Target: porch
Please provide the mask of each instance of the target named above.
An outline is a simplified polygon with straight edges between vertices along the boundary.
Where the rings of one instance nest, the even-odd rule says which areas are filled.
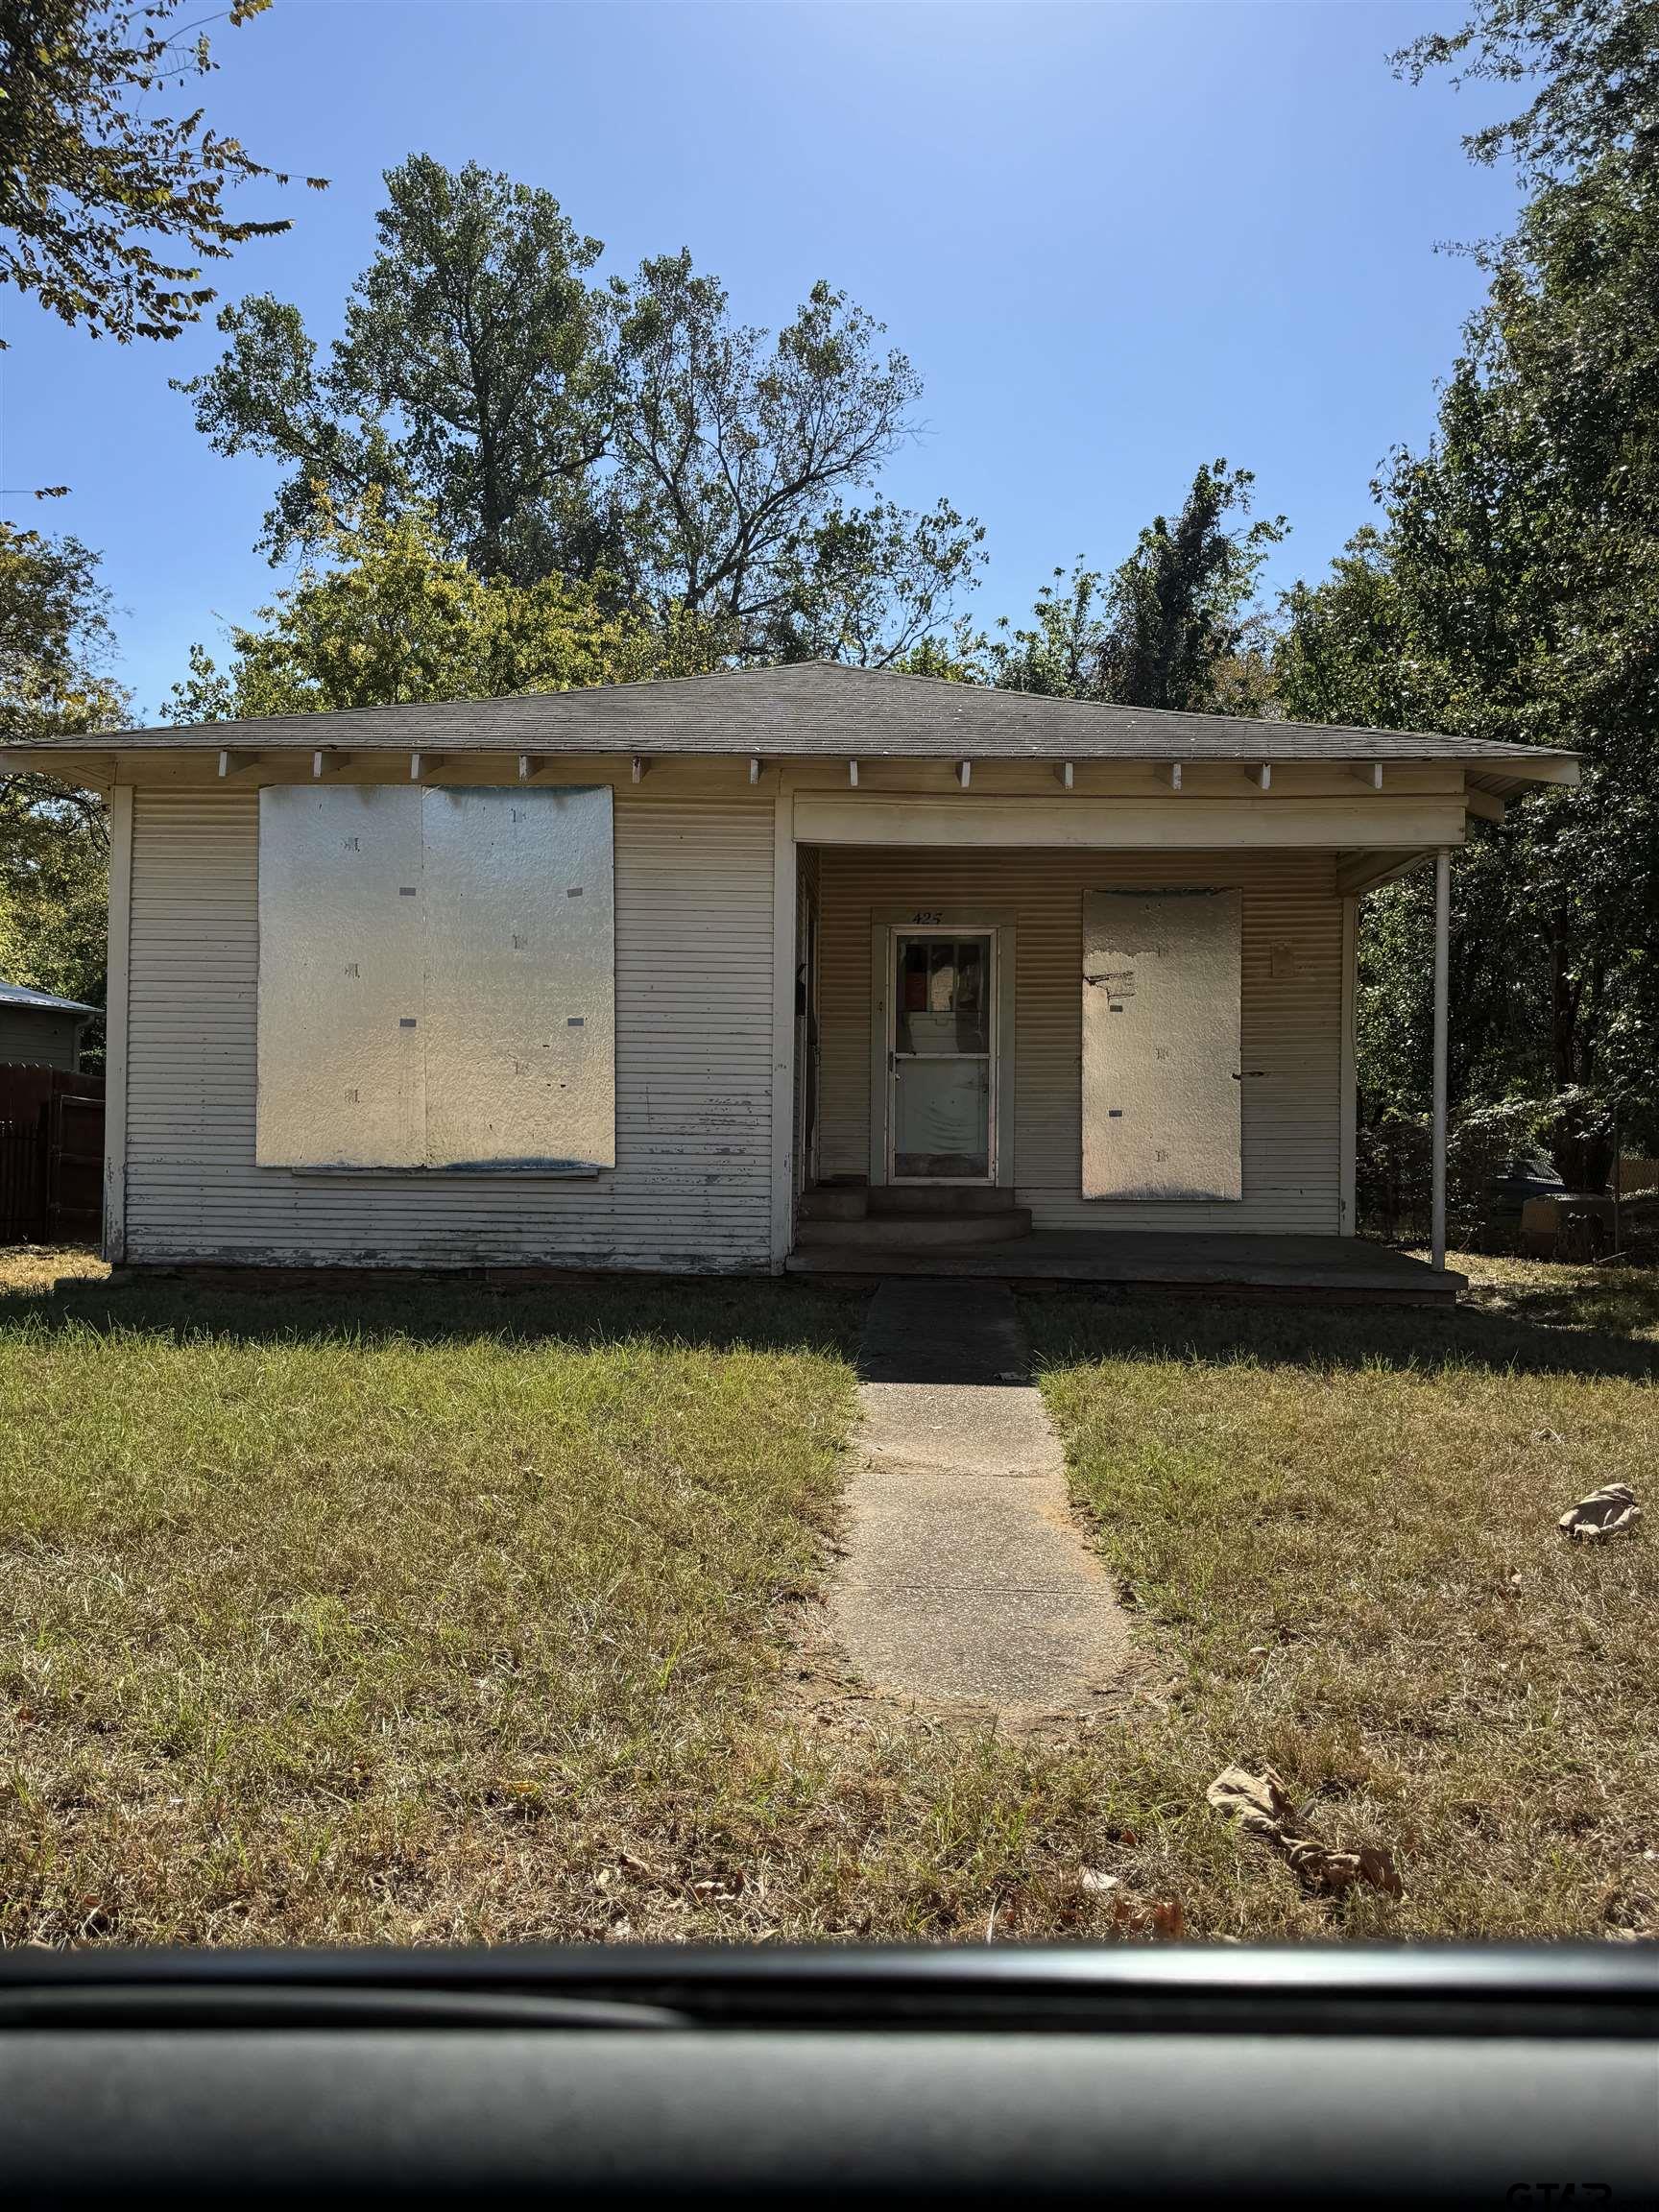
[[[847,1277],[931,1276],[1434,1302],[1455,1299],[1460,1279],[1354,1237],[1353,1007],[1356,894],[1339,851],[1264,849],[1142,852],[825,846],[799,850],[794,1078],[796,1180],[788,1271]],[[1103,928],[1143,945],[1127,966],[1103,948]]]
[[[853,1281],[902,1277],[993,1279],[1028,1288],[1069,1284],[1134,1290],[1270,1295],[1361,1303],[1453,1304],[1466,1285],[1463,1276],[1359,1238],[1330,1236],[1031,1230],[996,1241],[945,1243],[915,1240],[910,1220],[900,1216],[879,1224],[884,1233],[854,1239],[827,1222],[822,1236],[806,1235],[785,1262],[789,1272]]]

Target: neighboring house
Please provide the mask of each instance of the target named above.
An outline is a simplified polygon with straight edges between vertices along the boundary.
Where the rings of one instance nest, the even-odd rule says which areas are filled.
[[[1353,993],[1357,901],[1369,888],[1442,856],[1529,785],[1577,780],[1572,755],[1464,739],[1124,709],[816,663],[592,690],[154,731],[0,751],[0,767],[40,767],[109,793],[112,831],[107,1245],[126,1261],[760,1270],[918,1266],[1209,1280],[1312,1280],[1355,1250]],[[1410,1262],[1358,1255],[1346,1280],[1386,1288]]]
[[[96,1010],[90,1006],[0,979],[0,1065],[27,1063],[73,1071],[78,1068],[80,1040],[84,1024]]]

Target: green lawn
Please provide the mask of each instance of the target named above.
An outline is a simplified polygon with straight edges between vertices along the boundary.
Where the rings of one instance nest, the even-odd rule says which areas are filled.
[[[1650,1531],[1603,1551],[1568,1549],[1554,1513],[1599,1479],[1650,1479],[1659,1316],[1653,1283],[1478,1262],[1479,1308],[1441,1315],[1033,1299],[1028,1315],[1079,1497],[1134,1604],[1142,1656],[1121,1700],[1089,1725],[1019,1738],[916,1718],[836,1693],[813,1648],[838,1498],[861,1300],[802,1285],[613,1286],[509,1295],[442,1283],[333,1297],[64,1280],[48,1255],[0,1257],[0,1939],[217,1941],[1044,1936],[1159,1924],[1205,1936],[1358,1932],[1607,1935],[1659,1927],[1659,1623]],[[1203,1788],[1228,1761],[1276,1763],[1333,1842],[1374,1838],[1398,1852],[1407,1896],[1321,1903],[1204,1806]]]

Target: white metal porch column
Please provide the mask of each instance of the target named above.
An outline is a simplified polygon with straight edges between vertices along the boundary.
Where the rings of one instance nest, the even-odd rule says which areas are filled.
[[[1431,1257],[1434,1269],[1444,1270],[1446,1255],[1446,1217],[1450,850],[1441,846],[1435,854],[1433,987],[1431,1207]]]

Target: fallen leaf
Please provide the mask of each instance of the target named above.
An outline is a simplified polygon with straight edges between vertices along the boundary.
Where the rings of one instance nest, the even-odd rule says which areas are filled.
[[[1363,1846],[1358,1851],[1334,1851],[1312,1839],[1286,1839],[1288,1863],[1310,1890],[1336,1896],[1361,1881],[1397,1898],[1403,1895],[1403,1885],[1390,1854],[1378,1846]]]
[[[1277,1834],[1284,1823],[1294,1817],[1294,1806],[1282,1777],[1269,1767],[1257,1776],[1235,1765],[1226,1768],[1209,1787],[1206,1799],[1214,1809],[1238,1816],[1241,1825],[1253,1833]]]
[[[1184,1910],[1179,1899],[1173,1898],[1147,1904],[1121,1893],[1113,1897],[1110,1909],[1111,1925],[1125,1936],[1152,1936],[1177,1941],[1185,1932]]]
[[[1228,1767],[1209,1787],[1206,1799],[1214,1808],[1235,1818],[1240,1828],[1279,1847],[1305,1887],[1319,1894],[1336,1895],[1361,1882],[1399,1899],[1404,1886],[1391,1854],[1383,1847],[1368,1844],[1355,1851],[1334,1851],[1315,1836],[1295,1833],[1296,1810],[1283,1778],[1269,1767],[1256,1776],[1238,1767]]]

